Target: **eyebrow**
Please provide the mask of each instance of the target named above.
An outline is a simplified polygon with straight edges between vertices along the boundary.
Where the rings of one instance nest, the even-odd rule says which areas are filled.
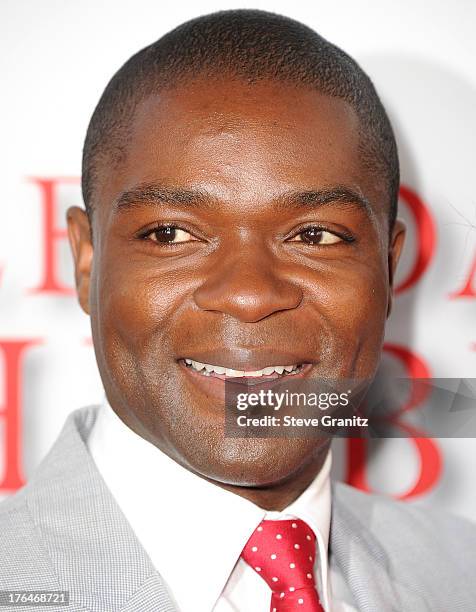
[[[222,201],[206,191],[198,189],[191,190],[177,187],[167,187],[158,183],[142,183],[130,189],[122,192],[114,203],[114,211],[123,212],[136,208],[141,208],[145,205],[154,207],[165,204],[182,206],[206,210],[215,211]],[[359,207],[371,218],[375,217],[375,213],[369,201],[362,193],[347,186],[338,185],[333,187],[298,191],[287,191],[272,200],[273,205],[279,210],[290,210],[298,208],[311,208],[334,204],[344,206]]]

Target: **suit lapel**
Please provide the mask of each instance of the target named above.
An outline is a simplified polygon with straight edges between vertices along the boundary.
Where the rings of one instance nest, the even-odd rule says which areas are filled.
[[[333,482],[331,531],[330,536],[330,563],[341,575],[352,593],[355,603],[361,612],[400,612],[405,609],[414,612],[431,611],[421,596],[392,578],[391,561],[387,553],[380,544],[372,528],[372,497],[358,493],[352,493],[351,488]]]
[[[95,421],[97,406],[92,406],[74,411],[68,418],[57,440],[26,487],[27,504],[38,533],[51,559],[54,571],[65,589],[69,590],[71,600],[87,609],[99,612],[114,610],[125,612],[176,612],[176,608],[172,601],[162,580],[104,482],[85,444],[85,440]]]
[[[158,573],[154,572],[126,602],[117,612],[125,612],[179,612],[172,602],[164,586]]]

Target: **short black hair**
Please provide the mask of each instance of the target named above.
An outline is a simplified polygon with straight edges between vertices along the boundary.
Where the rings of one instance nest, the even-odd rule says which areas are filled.
[[[105,164],[118,164],[124,158],[134,112],[139,102],[160,89],[185,83],[193,77],[234,77],[253,83],[262,80],[274,80],[314,89],[324,94],[345,100],[353,107],[359,119],[361,156],[364,163],[385,181],[388,195],[390,230],[394,224],[397,212],[399,183],[399,164],[396,142],[388,116],[369,77],[351,57],[307,26],[290,18],[266,11],[241,9],[216,12],[187,21],[131,57],[114,75],[106,87],[94,111],[88,128],[83,151],[82,190],[87,213],[91,223],[96,184]]]

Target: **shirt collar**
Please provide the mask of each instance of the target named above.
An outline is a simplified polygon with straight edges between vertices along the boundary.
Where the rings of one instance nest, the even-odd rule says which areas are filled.
[[[325,608],[328,609],[327,579],[327,552],[330,522],[330,477],[331,457],[330,452],[318,476],[297,499],[279,513],[267,512],[253,503],[198,476],[181,466],[124,424],[104,398],[88,442],[89,449],[98,469],[151,560],[168,586],[180,609],[184,612],[212,609],[226,584],[246,542],[261,520],[293,517],[300,518],[309,524],[317,536],[321,585],[325,585],[323,591]]]

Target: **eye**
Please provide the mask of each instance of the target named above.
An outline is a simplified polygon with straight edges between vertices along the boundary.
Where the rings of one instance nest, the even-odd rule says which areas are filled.
[[[192,234],[176,226],[163,225],[155,227],[142,235],[142,238],[147,238],[154,242],[161,244],[175,244],[188,242],[197,240]]]
[[[301,242],[312,245],[328,245],[340,242],[344,240],[351,241],[350,237],[341,236],[317,226],[310,226],[312,227],[305,228],[289,241],[297,242]]]

